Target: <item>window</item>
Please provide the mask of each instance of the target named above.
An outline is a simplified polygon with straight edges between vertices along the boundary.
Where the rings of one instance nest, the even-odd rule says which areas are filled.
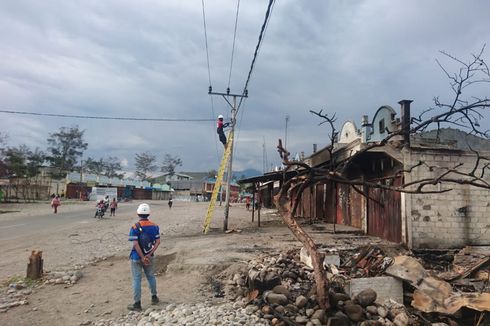
[[[382,134],[385,132],[385,123],[384,118],[380,120],[379,123],[379,133]]]

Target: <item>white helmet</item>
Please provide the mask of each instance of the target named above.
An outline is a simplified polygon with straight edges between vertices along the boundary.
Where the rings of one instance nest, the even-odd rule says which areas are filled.
[[[223,115],[219,115],[218,118],[219,119],[223,119],[224,118]]]
[[[140,215],[150,215],[151,213],[150,206],[148,204],[144,203],[143,203],[139,205],[137,209],[137,214]]]

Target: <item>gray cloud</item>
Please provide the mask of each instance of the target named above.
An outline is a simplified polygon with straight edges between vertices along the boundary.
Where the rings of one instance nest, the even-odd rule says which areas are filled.
[[[431,105],[432,97],[451,98],[447,81],[435,62],[439,50],[446,50],[464,59],[488,41],[490,3],[486,1],[319,1],[277,1],[249,88],[250,97],[245,103],[237,141],[236,168],[262,168],[262,147],[264,138],[269,161],[278,163],[275,147],[277,138],[284,136],[285,114],[290,115],[288,143],[292,152],[311,152],[312,144],[327,145],[328,132],[307,110],[322,108],[332,113],[337,112],[339,125],[348,118],[358,122],[362,113],[371,115],[384,103],[395,107],[401,98],[414,99],[414,111],[419,112]],[[0,108],[37,112],[117,116],[184,118],[213,118],[207,93],[208,81],[200,1],[94,1],[72,2],[58,0],[0,2]],[[60,127],[77,124],[85,130],[89,148],[87,154],[96,157],[110,155],[128,160],[131,168],[135,152],[150,150],[162,157],[167,152],[182,157],[185,170],[208,170],[217,168],[223,147],[216,140],[214,123],[156,123],[74,120],[17,116],[0,114],[0,130],[9,134],[9,143],[45,147],[48,134]],[[206,1],[212,84],[217,92],[227,87],[236,2],[223,1]],[[242,2],[231,87],[234,92],[241,92],[265,12],[265,2],[256,0]],[[222,99],[214,97],[215,113],[229,114],[229,109]],[[474,90],[488,95],[488,87]]]

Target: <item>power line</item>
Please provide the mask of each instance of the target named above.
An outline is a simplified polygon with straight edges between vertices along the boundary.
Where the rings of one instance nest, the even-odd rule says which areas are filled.
[[[207,31],[207,27],[205,13],[205,5],[204,0],[202,0],[202,7],[203,23],[205,40],[205,44],[207,63],[208,74],[209,88],[211,88],[212,87],[210,67],[210,63],[208,45]],[[213,97],[211,95],[210,99],[212,116],[213,122],[215,118],[216,120],[216,116],[215,114]],[[213,133],[215,140],[215,144],[216,154],[218,162],[219,162],[219,155],[217,141],[217,135],[214,131]]]
[[[237,3],[236,15],[235,20],[234,32],[232,49],[230,67],[228,84],[228,88],[229,90],[230,86],[232,71],[234,55],[235,45],[236,40],[236,36],[238,21],[240,4],[240,0],[238,0]]]
[[[70,118],[85,119],[108,120],[113,120],[136,121],[145,121],[168,122],[205,122],[214,121],[214,119],[193,119],[171,118],[146,118],[124,117],[96,116],[80,115],[55,114],[51,113],[40,113],[20,111],[6,110],[0,110],[0,113],[15,114],[23,115],[44,116],[53,117]]]
[[[207,61],[208,77],[209,83],[209,87],[211,87],[211,78],[210,67],[209,52],[208,47],[207,28],[205,14],[205,5],[204,0],[201,0],[202,4],[203,24],[204,28],[205,44]]]
[[[253,71],[258,54],[265,32],[271,14],[275,0],[269,0],[269,2],[265,16],[264,22],[263,22],[259,36],[258,42],[256,46],[253,58],[251,64],[250,68],[245,84],[243,91],[244,95],[247,91],[248,85]],[[238,108],[239,109],[242,102],[243,98],[241,98]]]

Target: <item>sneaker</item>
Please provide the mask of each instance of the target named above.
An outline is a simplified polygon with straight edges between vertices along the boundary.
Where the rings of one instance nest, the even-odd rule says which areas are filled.
[[[152,306],[153,305],[155,305],[159,303],[159,297],[158,299],[157,295],[153,295],[151,299]]]
[[[128,310],[133,311],[142,311],[141,302],[139,301],[132,304],[128,305]]]

